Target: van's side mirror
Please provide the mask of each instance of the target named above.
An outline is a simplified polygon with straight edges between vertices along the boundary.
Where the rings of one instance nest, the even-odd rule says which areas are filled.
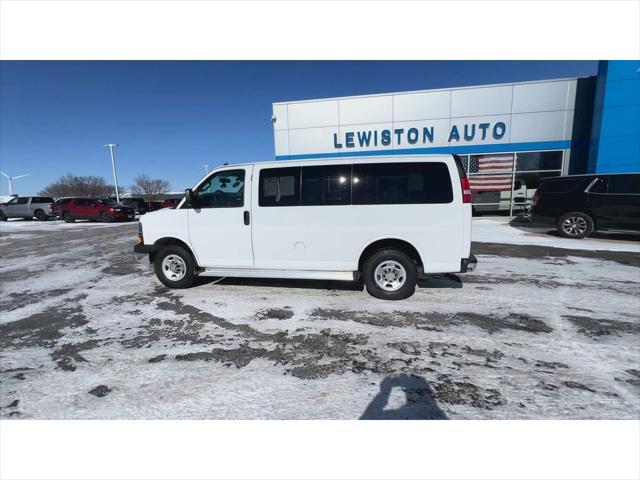
[[[185,194],[186,204],[194,208],[197,208],[197,196],[195,196],[192,189],[190,188],[189,188],[185,190]]]

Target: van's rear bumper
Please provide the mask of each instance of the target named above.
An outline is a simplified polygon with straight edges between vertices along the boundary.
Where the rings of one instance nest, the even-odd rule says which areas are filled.
[[[134,247],[134,256],[136,260],[140,263],[144,263],[146,259],[147,264],[149,259],[149,254],[151,250],[152,246],[151,245],[137,244]]]
[[[477,259],[475,255],[471,255],[467,258],[465,258],[461,259],[461,264],[460,273],[463,273],[475,271],[477,266]]]

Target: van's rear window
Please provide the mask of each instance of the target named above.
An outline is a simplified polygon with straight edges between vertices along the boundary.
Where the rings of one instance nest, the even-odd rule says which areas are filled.
[[[352,178],[352,201],[353,205],[376,204],[440,204],[453,202],[453,193],[449,170],[446,164],[437,162],[429,163],[393,163],[354,164]]]

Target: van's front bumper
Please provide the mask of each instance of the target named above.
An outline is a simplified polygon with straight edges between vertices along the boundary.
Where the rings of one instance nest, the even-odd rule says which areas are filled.
[[[467,258],[465,258],[461,259],[461,264],[460,273],[464,273],[471,272],[475,271],[477,266],[477,259],[475,255],[471,255]]]
[[[150,245],[138,244],[134,244],[134,256],[136,260],[140,263],[149,263],[149,254],[151,250],[152,246]]]

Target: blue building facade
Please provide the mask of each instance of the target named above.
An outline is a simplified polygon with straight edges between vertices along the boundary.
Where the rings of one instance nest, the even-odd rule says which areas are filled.
[[[596,83],[587,172],[594,173],[640,172],[640,61],[600,61]]]

